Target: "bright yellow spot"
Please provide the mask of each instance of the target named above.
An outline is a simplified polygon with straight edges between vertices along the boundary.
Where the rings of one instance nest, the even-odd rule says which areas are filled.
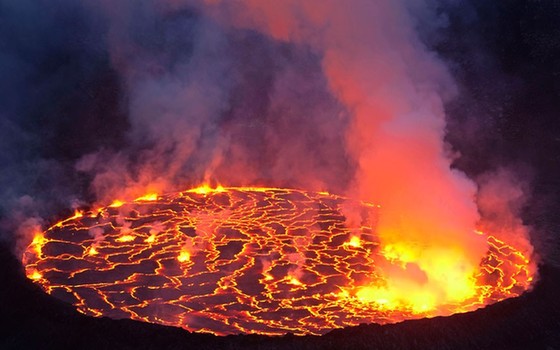
[[[264,278],[265,277],[264,279],[267,281],[273,280],[275,278],[269,274],[265,273],[263,273]]]
[[[388,244],[383,247],[381,254],[388,260],[392,262],[400,262],[404,264],[418,260],[419,251],[418,247],[416,247],[410,244],[400,243],[393,244]]]
[[[454,303],[466,300],[474,296],[477,291],[475,275],[477,265],[472,263],[461,249],[453,247],[437,247],[423,248],[411,242],[393,242],[383,247],[381,253],[390,263],[399,268],[394,270],[391,275],[387,276],[387,284],[381,288],[364,287],[356,295],[361,301],[378,303],[392,309],[403,307],[410,309],[415,313],[423,313],[435,309],[437,304]]]
[[[83,213],[77,210],[76,210],[73,217],[72,217],[67,220],[70,220],[78,218],[83,217]]]
[[[434,309],[436,304],[436,298],[430,290],[414,289],[409,289],[405,290],[401,289],[380,287],[362,287],[356,294],[356,296],[360,302],[367,303],[374,303],[386,309],[397,309],[404,308],[411,309],[414,314],[422,313]]]
[[[131,235],[124,235],[122,236],[117,238],[116,241],[121,242],[129,242],[134,240],[135,238],[135,236]]]
[[[115,207],[120,207],[125,203],[119,200],[116,200],[112,202],[109,206],[110,207],[117,208]],[[139,199],[141,198],[137,199],[137,200],[141,200]]]
[[[371,287],[363,287],[356,293],[356,297],[362,302],[369,303],[376,303],[384,305],[389,304],[393,302],[393,298],[390,292],[383,288]]]
[[[290,284],[295,285],[299,285],[297,286],[304,284],[298,280],[298,279],[294,277],[290,277],[289,281],[287,282]]]
[[[182,263],[185,262],[190,261],[190,253],[187,251],[182,250],[177,258],[178,261]]]
[[[97,255],[98,253],[97,249],[93,246],[91,246],[88,252],[89,255]]]
[[[420,313],[432,310],[434,309],[437,301],[435,296],[432,292],[428,290],[412,292],[409,298],[412,309],[414,313]]]
[[[432,249],[426,252],[426,256],[419,260],[418,264],[426,273],[431,283],[440,287],[445,294],[445,298],[450,301],[461,301],[473,296],[476,292],[476,284],[474,276],[476,270],[476,266],[469,263],[463,253],[457,250],[449,249]]]
[[[191,192],[205,195],[209,193],[216,192],[225,192],[226,190],[223,186],[219,185],[215,188],[213,188],[209,185],[208,184],[204,184],[200,186],[189,190],[186,192]]]
[[[153,243],[155,241],[156,235],[150,235],[146,240],[145,238],[145,242],[149,243]]]
[[[359,237],[358,236],[355,236],[351,237],[350,241],[344,243],[343,245],[351,246],[352,247],[356,248],[361,247],[361,242]]]
[[[156,193],[150,193],[143,196],[136,198],[135,201],[153,201],[157,200],[158,196],[158,194]]]
[[[344,299],[350,297],[350,295],[349,291],[345,289],[341,289],[341,291],[335,295],[337,296]]]
[[[34,237],[32,242],[31,245],[33,245],[35,250],[36,254],[40,256],[42,253],[42,247],[47,241],[44,237],[42,233],[37,233]]]
[[[42,274],[35,270],[29,277],[33,280],[38,280],[42,278],[43,277]]]
[[[43,235],[42,233],[37,233],[34,237],[32,243],[34,245],[44,244],[46,240]]]

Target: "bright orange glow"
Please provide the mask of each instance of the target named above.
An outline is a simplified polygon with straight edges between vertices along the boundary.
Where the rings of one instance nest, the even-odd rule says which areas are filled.
[[[34,245],[36,245],[41,244],[45,242],[45,239],[42,233],[36,233],[34,237],[31,244]]]
[[[27,276],[42,286],[44,290],[73,304],[83,313],[95,316],[123,317],[221,334],[245,332],[267,334],[322,334],[330,329],[367,322],[388,323],[413,318],[428,317],[468,311],[520,294],[529,288],[533,279],[530,259],[508,243],[481,232],[471,233],[486,238],[488,253],[477,265],[470,265],[461,246],[427,247],[415,242],[394,240],[389,242],[379,241],[375,224],[380,207],[330,194],[278,188],[212,188],[203,186],[191,190],[157,197],[151,201],[138,201],[102,208],[97,216],[85,215],[60,221],[44,232],[36,235],[23,256]],[[343,213],[360,212],[361,219],[346,220]]]
[[[360,238],[357,236],[353,236],[349,241],[344,244],[352,247],[357,248],[361,246]]]
[[[125,203],[119,200],[116,200],[112,202],[109,206],[110,207],[117,208],[115,207],[120,207]],[[136,200],[141,200],[140,198]],[[157,194],[156,197],[157,199]]]
[[[46,243],[46,239],[45,239],[43,234],[41,233],[37,233],[34,237],[30,246],[35,252],[38,256],[41,256],[42,252],[42,246]]]
[[[150,193],[143,196],[136,198],[135,201],[153,201],[157,200],[158,196],[158,194],[156,193]],[[117,202],[119,202],[118,200]]]
[[[180,262],[185,262],[190,261],[190,253],[187,251],[181,251],[177,259]]]
[[[290,284],[298,286],[303,285],[303,283],[299,281],[296,277],[289,277],[288,279],[288,283],[290,283]]]
[[[36,281],[42,278],[43,277],[42,274],[37,271],[33,271],[29,276],[29,278]]]
[[[124,235],[114,239],[118,242],[130,242],[134,240],[135,238],[135,236],[131,235]]]
[[[208,184],[204,184],[200,186],[189,190],[186,192],[189,192],[206,195],[207,194],[215,192],[219,193],[225,191],[225,189],[223,186],[219,185],[217,187],[213,188]]]

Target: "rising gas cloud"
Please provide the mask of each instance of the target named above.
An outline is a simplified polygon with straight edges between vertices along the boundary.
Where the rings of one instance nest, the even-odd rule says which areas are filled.
[[[477,186],[461,172],[451,168],[453,155],[444,140],[446,126],[444,104],[455,93],[455,86],[444,64],[422,44],[415,30],[415,13],[419,8],[400,1],[352,1],[342,6],[339,1],[294,1],[272,2],[247,0],[238,2],[212,2],[207,8],[222,22],[227,22],[236,27],[253,28],[278,40],[308,46],[319,55],[330,92],[345,106],[350,115],[348,128],[344,131],[346,151],[357,166],[346,192],[350,195],[383,206],[378,227],[380,238],[389,254],[404,263],[403,269],[392,269],[386,288],[390,290],[413,290],[419,294],[436,295],[440,301],[464,298],[469,288],[469,277],[476,269],[487,249],[485,238],[473,233],[480,221],[476,202]],[[515,233],[526,238],[521,224]],[[493,203],[492,208],[500,208],[500,204]],[[501,198],[495,192],[494,200]]]

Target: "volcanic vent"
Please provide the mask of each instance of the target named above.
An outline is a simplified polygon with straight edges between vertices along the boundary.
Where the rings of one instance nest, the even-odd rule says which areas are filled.
[[[487,234],[488,252],[474,275],[468,277],[465,285],[450,287],[456,295],[444,297],[407,290],[397,290],[387,282],[387,277],[397,269],[413,268],[414,263],[395,256],[396,247],[384,246],[376,235],[376,218],[383,213],[378,206],[351,200],[327,193],[275,188],[212,188],[204,186],[190,190],[161,196],[149,195],[127,203],[116,201],[107,207],[78,213],[37,235],[23,256],[27,276],[41,285],[46,292],[74,305],[78,311],[89,315],[133,319],[219,334],[249,333],[272,334],[322,334],[332,329],[369,322],[390,323],[409,319],[468,311],[520,294],[528,288],[532,279],[527,258],[513,247]],[[343,215],[349,210],[360,215],[361,223],[353,223]]]

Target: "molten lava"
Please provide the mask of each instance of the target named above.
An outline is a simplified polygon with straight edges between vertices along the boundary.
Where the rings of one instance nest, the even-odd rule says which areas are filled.
[[[408,249],[410,242],[383,245],[376,236],[375,228],[379,207],[330,194],[271,188],[212,188],[205,186],[191,190],[162,196],[150,194],[131,202],[116,201],[107,207],[75,215],[54,225],[36,236],[23,255],[27,277],[40,284],[47,293],[73,304],[83,314],[133,319],[219,334],[250,333],[271,334],[321,334],[335,328],[367,323],[391,323],[413,318],[428,317],[468,311],[520,294],[530,287],[532,279],[528,258],[513,247],[487,234],[488,252],[476,271],[470,272],[457,267],[452,254],[445,260],[436,260],[430,271],[424,271],[414,263],[414,253]],[[426,276],[440,276],[445,288],[437,291],[393,283],[391,276],[404,272],[414,274],[418,286]],[[361,223],[351,225],[343,214],[348,209],[360,214]]]

